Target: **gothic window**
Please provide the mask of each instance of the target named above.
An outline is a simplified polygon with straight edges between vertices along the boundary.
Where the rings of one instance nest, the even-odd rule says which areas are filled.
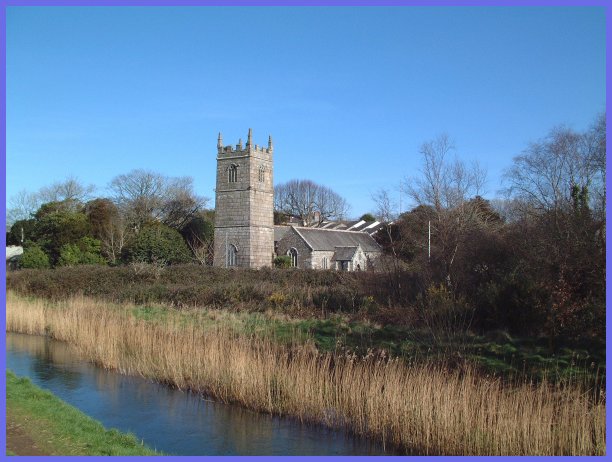
[[[228,169],[228,181],[229,183],[233,183],[237,182],[237,165],[233,164],[232,163]]]
[[[237,262],[237,248],[233,244],[229,244],[227,248],[226,263],[226,267],[231,267],[236,266]]]
[[[322,260],[322,268],[324,269],[328,269],[328,259],[327,257],[323,257]]]
[[[296,249],[295,248],[291,248],[287,253],[288,257],[289,255],[291,259],[291,266],[293,267],[297,267],[298,265],[298,253]]]
[[[264,182],[265,180],[265,168],[264,166],[260,166],[259,168],[258,177],[259,182]]]

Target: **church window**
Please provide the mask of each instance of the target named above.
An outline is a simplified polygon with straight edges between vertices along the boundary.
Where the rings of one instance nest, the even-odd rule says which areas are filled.
[[[264,182],[265,180],[265,168],[264,166],[260,166],[259,168],[258,177],[259,182]]]
[[[291,248],[287,253],[287,255],[289,255],[291,259],[291,266],[293,267],[297,267],[298,265],[298,253],[296,249],[295,248]]]
[[[322,268],[324,269],[328,269],[328,259],[327,257],[323,257],[322,260]]]
[[[228,170],[228,181],[229,183],[233,183],[237,182],[237,165],[233,164],[231,164]]]
[[[237,248],[233,244],[229,244],[227,248],[226,263],[226,267],[231,267],[236,266],[237,262]]]

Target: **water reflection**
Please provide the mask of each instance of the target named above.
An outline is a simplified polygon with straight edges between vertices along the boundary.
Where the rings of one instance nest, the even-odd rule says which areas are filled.
[[[20,376],[27,376],[36,384],[51,391],[65,401],[77,407],[106,426],[132,432],[150,446],[170,454],[191,455],[384,455],[382,447],[367,441],[352,438],[341,432],[300,424],[292,420],[267,416],[238,407],[204,400],[195,395],[176,390],[135,377],[128,377],[96,367],[86,362],[68,345],[36,336],[7,333],[7,367]]]

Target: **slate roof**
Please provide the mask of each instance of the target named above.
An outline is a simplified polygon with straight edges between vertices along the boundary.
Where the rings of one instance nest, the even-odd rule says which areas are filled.
[[[345,247],[341,247],[337,246],[334,257],[335,261],[352,261],[353,258],[358,248],[358,246]]]
[[[278,225],[274,225],[274,241],[277,242],[281,240],[290,228],[289,226]]]
[[[319,228],[302,227],[292,227],[304,240],[312,250],[335,251],[335,247],[357,247],[359,244],[364,252],[380,252],[381,248],[369,234],[362,232],[323,229]]]

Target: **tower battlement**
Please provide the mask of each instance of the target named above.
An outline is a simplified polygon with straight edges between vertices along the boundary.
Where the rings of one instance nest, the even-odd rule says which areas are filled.
[[[243,146],[242,139],[235,145],[230,145],[224,146],[221,132],[218,137],[217,150],[218,156],[248,156],[255,153],[268,154],[273,154],[273,148],[272,137],[269,135],[268,146],[266,147],[252,144],[252,129],[249,129],[246,146]]]

